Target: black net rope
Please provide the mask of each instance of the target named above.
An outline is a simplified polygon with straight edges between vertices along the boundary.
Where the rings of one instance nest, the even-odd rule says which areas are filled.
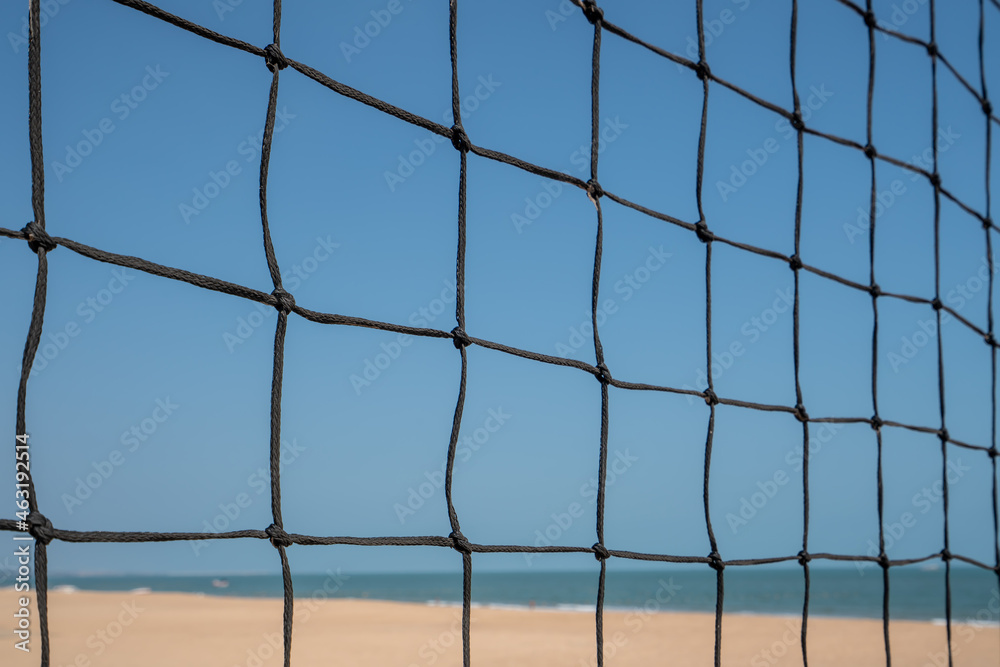
[[[463,566],[463,665],[471,664],[472,553],[591,553],[600,563],[596,616],[596,663],[603,667],[603,611],[607,560],[611,557],[665,563],[699,563],[714,569],[717,581],[714,664],[721,665],[725,568],[796,561],[802,566],[805,585],[800,639],[803,663],[808,666],[807,647],[811,560],[874,562],[883,570],[883,631],[887,666],[891,664],[889,608],[890,568],[938,559],[945,561],[945,606],[949,661],[952,665],[951,561],[958,560],[995,573],[1000,583],[1000,510],[996,470],[997,352],[992,301],[994,286],[992,232],[1000,230],[991,218],[990,175],[993,124],[1000,124],[987,93],[984,53],[986,5],[1000,12],[1000,0],[980,0],[978,49],[980,78],[978,90],[954,68],[935,43],[935,0],[930,0],[930,41],[924,41],[879,25],[870,0],[863,7],[849,0],[835,0],[857,14],[868,33],[867,130],[866,145],[805,126],[795,79],[798,2],[791,0],[790,49],[791,109],[769,102],[713,74],[706,60],[702,0],[697,0],[698,63],[646,42],[607,20],[595,0],[572,0],[593,27],[591,95],[591,161],[588,181],[473,144],[462,125],[458,75],[457,0],[449,0],[452,124],[449,128],[360,92],[284,55],[280,47],[281,0],[273,1],[273,42],[263,48],[217,33],[142,0],[113,1],[215,42],[262,58],[272,75],[261,154],[259,197],[264,250],[273,286],[270,293],[138,258],[108,252],[46,233],[41,115],[40,0],[29,0],[29,128],[33,220],[19,230],[0,228],[0,236],[23,240],[38,257],[37,277],[17,396],[16,434],[27,434],[25,415],[29,374],[40,342],[45,311],[48,254],[60,246],[85,257],[265,304],[277,310],[271,394],[270,472],[272,523],[265,529],[213,533],[77,531],[56,528],[39,510],[30,471],[27,476],[29,513],[26,524],[0,518],[0,530],[28,530],[36,542],[34,562],[42,667],[50,665],[47,598],[47,546],[51,541],[128,543],[240,538],[269,540],[278,552],[282,568],[284,665],[291,665],[293,591],[287,549],[294,545],[429,546],[453,549],[461,554]],[[339,94],[448,139],[459,154],[455,327],[450,332],[303,309],[284,288],[271,239],[267,208],[268,169],[274,130],[280,72],[290,68]],[[316,323],[351,326],[451,340],[461,357],[459,389],[447,454],[445,493],[451,532],[448,536],[384,537],[317,536],[288,533],[283,528],[279,458],[284,341],[288,318],[292,313]],[[710,372],[705,392],[614,379],[605,361],[597,324],[603,236],[602,197],[693,233],[705,246],[706,360],[712,362],[712,246],[721,243],[788,264],[794,275],[793,330],[795,406],[764,404],[717,396]],[[463,535],[452,495],[454,464],[466,393],[468,346],[475,345],[539,362],[576,368],[593,375],[601,385],[601,422],[595,545],[590,547],[474,544]],[[469,153],[575,186],[584,192],[596,209],[596,234],[592,290],[592,319],[596,365],[521,349],[468,335],[465,328],[466,184]],[[709,408],[705,448],[703,502],[710,552],[707,556],[658,554],[609,549],[603,542],[610,388],[662,392],[703,397]],[[702,81],[703,97],[696,169],[696,198],[700,220],[690,222],[642,206],[603,189],[598,180],[600,63],[602,37],[605,31],[687,68]],[[769,558],[725,560],[719,552],[710,516],[709,487],[716,406],[722,404],[763,411],[788,413],[802,423],[804,533],[800,553]],[[711,230],[701,205],[709,94],[714,83],[788,120],[797,133],[798,170],[792,255],[720,237]],[[993,427],[990,444],[963,442],[950,437],[945,424],[944,363],[941,335],[937,336],[940,426],[901,423],[880,418],[877,393],[879,300],[887,298],[930,306],[935,312],[939,331],[944,312],[985,340],[991,353]],[[942,551],[917,558],[891,560],[886,553],[883,524],[882,432],[889,427],[937,435],[946,467],[949,444],[990,456],[993,473],[992,503],[995,551],[992,565],[949,551],[947,474],[943,474],[944,535]],[[870,417],[809,417],[799,379],[799,277],[802,270],[871,295],[873,316],[871,385],[874,414]],[[868,423],[877,437],[879,556],[809,552],[809,423]],[[804,168],[804,136],[815,136],[861,151],[871,161],[869,283],[864,285],[805,263],[800,254]],[[875,280],[876,167],[880,160],[923,176],[934,187],[935,297],[883,292]],[[872,127],[877,32],[926,48],[932,76],[932,163],[930,171],[876,151]],[[946,68],[981,106],[986,128],[985,211],[978,211],[947,190],[937,170],[938,64]],[[985,232],[989,278],[988,330],[983,330],[940,301],[940,207],[944,197],[978,220]]]

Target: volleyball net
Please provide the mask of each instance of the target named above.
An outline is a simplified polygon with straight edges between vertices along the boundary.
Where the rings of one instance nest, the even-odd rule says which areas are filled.
[[[259,175],[260,214],[265,254],[273,288],[270,293],[136,257],[109,252],[46,232],[42,135],[41,0],[30,0],[28,66],[29,128],[33,219],[20,229],[0,228],[0,235],[23,241],[37,256],[37,275],[17,397],[15,454],[21,462],[28,435],[25,413],[30,371],[39,347],[45,314],[49,255],[59,247],[87,258],[264,304],[277,310],[270,405],[270,470],[271,524],[262,529],[221,532],[126,532],[65,530],[52,525],[38,505],[31,470],[17,468],[23,508],[13,519],[0,519],[0,528],[34,540],[34,570],[42,667],[50,665],[47,590],[47,546],[53,539],[74,543],[125,543],[233,539],[265,539],[275,547],[282,569],[284,664],[290,666],[293,634],[293,590],[287,550],[294,546],[342,545],[452,548],[463,564],[462,662],[471,665],[472,555],[487,553],[588,553],[600,562],[595,621],[596,663],[603,666],[603,613],[607,560],[614,558],[664,563],[701,564],[716,571],[715,662],[721,664],[725,569],[797,561],[805,578],[800,639],[803,662],[808,665],[811,561],[873,562],[883,569],[883,628],[886,663],[890,664],[890,569],[931,560],[943,560],[949,663],[952,649],[951,568],[955,560],[996,573],[1000,583],[1000,545],[990,565],[949,549],[947,447],[955,446],[988,458],[992,469],[993,543],[999,546],[996,427],[997,346],[992,305],[994,285],[992,234],[998,231],[990,212],[990,168],[993,126],[1000,123],[987,94],[984,57],[985,12],[1000,11],[999,0],[979,0],[979,83],[966,80],[936,45],[936,0],[929,0],[930,39],[926,41],[894,30],[874,14],[871,1],[834,0],[853,13],[868,39],[867,128],[865,145],[806,125],[796,80],[798,1],[790,0],[789,59],[792,100],[788,107],[775,104],[714,74],[707,60],[703,1],[697,0],[697,61],[640,39],[611,21],[594,0],[572,0],[592,27],[590,175],[588,181],[474,143],[463,127],[459,79],[458,0],[450,0],[451,107],[454,123],[449,127],[388,103],[285,56],[281,48],[281,0],[273,1],[273,42],[262,47],[223,35],[141,0],[112,1],[226,47],[260,58],[271,73]],[[420,327],[311,310],[301,305],[282,286],[282,273],[272,245],[267,202],[268,173],[281,77],[301,75],[339,95],[449,140],[458,156],[455,285],[455,326],[450,330]],[[285,532],[279,471],[283,366],[286,326],[292,314],[320,324],[358,327],[451,341],[461,361],[457,400],[447,449],[444,487],[450,535],[365,537],[305,535]],[[786,264],[794,273],[793,336],[795,406],[751,402],[718,395],[709,371],[705,391],[634,382],[614,377],[605,360],[598,323],[604,228],[602,201],[606,199],[692,233],[704,245],[706,368],[712,368],[713,246],[721,244]],[[596,378],[601,398],[595,543],[591,546],[476,544],[464,537],[452,495],[453,472],[466,395],[469,346],[478,346],[546,364],[575,368]],[[466,190],[469,153],[573,187],[593,203],[595,239],[591,292],[593,343],[597,364],[544,354],[477,337],[466,331]],[[709,406],[704,453],[703,507],[710,554],[642,553],[615,549],[604,540],[605,497],[608,459],[609,393],[613,391],[663,392],[699,397]],[[698,220],[685,220],[631,201],[602,187],[598,177],[601,44],[609,34],[676,64],[701,81],[702,103],[695,171]],[[709,489],[717,405],[786,414],[801,423],[802,445],[803,518],[801,551],[772,558],[727,559],[719,551],[711,519]],[[715,233],[701,203],[711,90],[723,87],[791,124],[796,136],[798,177],[791,254],[730,239]],[[991,355],[991,442],[965,442],[951,437],[946,424],[942,335],[936,337],[940,426],[929,427],[881,418],[878,407],[879,304],[888,298],[927,307],[941,332],[942,317],[948,315],[986,342]],[[800,383],[799,344],[800,277],[803,271],[869,295],[873,320],[871,370],[872,416],[810,416]],[[878,555],[812,552],[809,548],[809,423],[869,424],[876,436],[879,542]],[[804,139],[810,135],[862,153],[870,164],[869,282],[861,283],[813,266],[800,252],[804,173]],[[889,559],[883,525],[883,431],[901,429],[933,435],[940,439],[944,528],[942,550],[919,558]],[[933,188],[935,284],[933,296],[883,291],[876,282],[875,255],[878,197],[876,165],[891,164],[925,180]],[[877,151],[872,122],[877,35],[921,46],[927,55],[912,66],[930,68],[933,122],[926,129],[934,155],[928,167]],[[946,69],[981,108],[986,138],[985,211],[969,205],[950,190],[938,171],[938,76]],[[958,206],[983,228],[989,276],[988,326],[984,330],[941,300],[941,204],[944,199]]]

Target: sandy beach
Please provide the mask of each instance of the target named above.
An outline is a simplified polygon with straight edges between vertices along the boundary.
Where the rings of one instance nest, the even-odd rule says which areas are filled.
[[[77,592],[51,591],[49,619],[53,666],[152,667],[259,667],[281,665],[281,600],[167,593]],[[319,600],[304,598],[296,601],[292,664],[301,667],[337,664],[363,666],[397,666],[461,665],[461,608],[368,600]],[[472,664],[484,666],[532,665],[579,667],[595,664],[594,614],[568,611],[474,608],[472,618]],[[652,613],[609,611],[605,615],[605,661],[608,667],[663,664],[700,666],[713,664],[714,616],[700,613]],[[800,620],[788,617],[725,615],[723,625],[723,665],[802,665],[799,643]],[[816,666],[885,664],[881,621],[814,617],[809,626],[809,664]],[[894,621],[890,627],[894,665],[947,665],[945,626],[934,623]],[[1000,665],[1000,632],[996,627],[953,625],[955,665]],[[10,588],[0,592],[5,628],[0,664],[16,667],[38,665],[37,610],[32,602],[30,653],[15,649],[14,613],[20,596]]]

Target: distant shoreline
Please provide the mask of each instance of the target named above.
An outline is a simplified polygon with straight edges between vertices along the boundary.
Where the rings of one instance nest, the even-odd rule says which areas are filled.
[[[396,601],[427,606],[454,607],[462,603],[462,573],[419,573],[354,574],[337,569],[318,574],[292,573],[296,600],[324,599]],[[472,599],[477,609],[532,609],[593,613],[596,607],[598,572],[473,572]],[[715,614],[717,581],[714,570],[690,568],[634,572],[608,571],[604,597],[605,610],[625,613],[636,610]],[[283,598],[284,589],[280,573],[256,575],[131,575],[49,576],[50,591],[114,591],[136,594],[185,593],[207,598],[271,600]],[[801,618],[805,594],[804,578],[800,570],[770,569],[726,568],[724,610],[727,615],[748,614]],[[882,619],[882,572],[847,569],[814,569],[810,576],[809,617],[848,619]],[[924,571],[913,567],[890,571],[889,619],[939,622],[946,616],[944,570]],[[952,621],[993,622],[1000,620],[1000,593],[994,573],[973,568],[953,569],[951,579]]]

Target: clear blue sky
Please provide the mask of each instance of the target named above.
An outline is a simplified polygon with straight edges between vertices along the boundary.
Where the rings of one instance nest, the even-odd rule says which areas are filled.
[[[99,263],[60,248],[51,253],[43,348],[30,381],[27,418],[39,505],[57,527],[71,529],[199,531],[208,523],[263,530],[271,521],[266,479],[274,313],[238,298]],[[42,81],[47,223],[50,234],[269,291],[257,199],[259,152],[270,74],[261,59],[200,38],[113,2],[62,3],[43,29]],[[452,146],[417,128],[348,99],[288,69],[282,72],[269,186],[271,232],[286,285],[306,308],[450,330],[455,326],[453,296],[459,160]],[[376,330],[315,325],[293,315],[286,340],[283,422],[287,464],[282,475],[284,524],[290,532],[325,535],[448,535],[449,529],[441,479],[459,381],[459,356],[449,340],[405,340]],[[592,486],[599,461],[600,385],[592,375],[473,347],[454,495],[464,533],[474,542],[535,544],[547,531],[554,544],[589,546],[596,541]],[[596,215],[585,193],[476,156],[468,157],[467,330],[471,336],[594,362],[588,323]],[[458,42],[465,128],[474,143],[587,179],[592,28],[577,10],[549,1],[461,5]],[[704,247],[692,233],[605,201],[601,337],[614,378],[674,386],[704,387]],[[609,548],[692,555],[709,553],[700,493],[708,409],[700,399],[616,390],[611,391],[609,459],[619,471],[608,488],[605,543]],[[448,8],[445,2],[369,0],[351,3],[287,3],[282,22],[282,51],[334,79],[450,126]],[[602,183],[605,190],[687,221],[696,221],[695,164],[702,96],[695,74],[607,33],[601,59]],[[802,538],[801,426],[791,415],[718,407],[711,489],[712,517],[724,559],[797,554]],[[712,83],[702,199],[709,226],[719,235],[791,254],[797,172],[794,134],[779,117]],[[716,244],[713,256],[714,348],[720,355],[715,388],[720,396],[793,406],[791,272],[786,264]],[[870,417],[871,319],[869,296],[803,271],[801,281],[801,382],[809,415]],[[864,144],[868,46],[862,19],[834,1],[800,3],[797,86],[811,126]],[[869,166],[862,153],[807,135],[801,255],[806,263],[867,283],[869,244],[858,210],[868,210]],[[877,540],[875,434],[864,424],[827,432],[813,425],[811,551],[866,553]],[[787,3],[718,0],[705,3],[711,71],[781,106],[791,107]],[[880,298],[879,401],[882,418],[938,428],[937,362],[930,307]],[[924,179],[879,161],[878,180],[885,207],[878,224],[876,274],[882,289],[933,298],[933,190]],[[888,552],[893,559],[926,555],[942,548],[941,448],[935,436],[885,429],[885,522],[908,524]],[[278,558],[263,539],[208,544],[51,545],[51,571],[278,572]],[[878,151],[909,162],[932,145],[930,59],[922,48],[878,36],[873,133]],[[27,46],[18,40],[25,3],[3,3],[0,81],[8,100],[0,109],[0,225],[18,229],[31,219],[27,121]],[[940,171],[944,185],[980,213],[1000,180],[1000,149],[993,147],[993,183],[985,184],[985,120],[975,99],[942,67],[938,70]],[[954,438],[989,446],[991,435],[989,348],[961,323],[944,326],[948,428]],[[36,258],[22,241],[0,241],[3,323],[0,329],[0,430],[12,434],[21,356],[31,308]],[[977,278],[985,255],[985,233],[976,219],[942,198],[941,289],[949,305],[987,329],[987,292]],[[994,550],[988,456],[951,447],[951,551],[990,562]],[[294,546],[289,552],[293,571],[457,570],[461,560],[451,549]],[[694,4],[605,1],[607,19],[665,49],[684,54],[697,36]],[[270,3],[243,2],[223,13],[210,0],[168,0],[161,7],[262,48],[271,41]],[[939,10],[937,43],[962,75],[978,86],[978,1],[958,0]],[[475,556],[476,569],[594,567],[586,555]],[[876,15],[910,35],[929,37],[928,3],[911,0],[896,15],[890,2],[875,2]],[[987,85],[1000,92],[1000,13],[987,5]],[[385,24],[366,43],[356,33],[380,16]],[[13,457],[0,457],[0,479],[13,479]]]

